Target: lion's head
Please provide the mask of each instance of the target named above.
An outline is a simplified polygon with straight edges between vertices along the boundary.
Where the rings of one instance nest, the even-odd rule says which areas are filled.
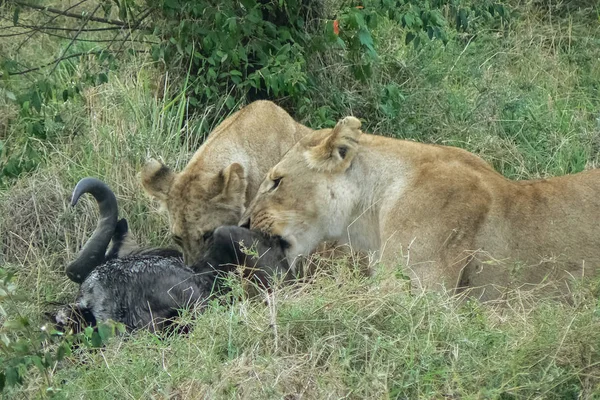
[[[353,117],[345,117],[334,128],[316,131],[306,136],[290,149],[279,163],[270,170],[261,185],[258,194],[249,206],[241,222],[250,226],[281,237],[291,245],[285,252],[291,263],[297,255],[308,255],[321,241],[339,239],[343,234],[347,218],[352,213],[353,199],[359,194],[355,184],[348,179],[353,160],[358,153],[361,122]]]
[[[204,250],[206,241],[212,234],[215,228],[222,225],[233,225],[238,222],[244,210],[247,182],[243,167],[237,163],[233,163],[216,175],[204,174],[201,178],[198,174],[184,173],[176,173],[159,161],[152,159],[141,170],[141,182],[146,192],[158,200],[163,208],[168,211],[170,223],[170,230],[174,241],[182,248],[186,264],[191,264],[198,260]]]

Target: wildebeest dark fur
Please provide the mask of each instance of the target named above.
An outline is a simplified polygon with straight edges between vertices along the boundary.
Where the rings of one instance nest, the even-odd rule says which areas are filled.
[[[183,308],[196,307],[203,308],[212,295],[222,290],[222,277],[239,266],[244,265],[244,275],[266,288],[275,276],[286,280],[288,273],[288,266],[283,250],[286,244],[279,238],[265,236],[261,233],[234,226],[219,227],[213,233],[206,252],[200,262],[190,268],[184,265],[181,253],[176,250],[162,248],[140,249],[130,240],[126,219],[116,221],[118,212],[114,194],[105,184],[94,178],[83,178],[76,187],[73,196],[73,206],[83,193],[91,193],[96,199],[100,207],[100,222],[76,260],[66,268],[69,278],[81,284],[76,303],[60,310],[55,317],[59,325],[70,325],[77,329],[84,325],[93,325],[97,322],[110,319],[123,323],[130,329],[148,328],[152,330],[162,330]],[[111,250],[105,251],[112,240]]]

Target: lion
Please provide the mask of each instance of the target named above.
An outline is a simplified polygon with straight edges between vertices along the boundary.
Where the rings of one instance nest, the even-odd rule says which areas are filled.
[[[270,101],[256,101],[243,108],[222,122],[209,136],[182,171],[177,173],[156,159],[150,159],[141,170],[140,179],[144,190],[152,197],[158,200],[169,215],[170,232],[174,241],[181,247],[186,265],[192,265],[198,261],[214,229],[220,226],[237,224],[248,203],[255,195],[264,176],[299,139],[309,133],[311,129],[296,122],[286,111]]]
[[[505,178],[482,159],[468,151],[453,147],[426,144],[361,133],[361,122],[353,117],[345,117],[334,128],[315,131],[303,138],[270,170],[240,223],[282,237],[289,245],[286,251],[287,262],[294,263],[298,256],[307,256],[322,240],[337,240],[361,251],[373,252],[384,266],[394,268],[401,264],[414,289],[436,289],[472,295],[484,301],[501,297],[506,288],[535,288],[539,282],[556,282],[552,290],[569,290],[570,277],[598,276],[600,257],[600,225],[594,216],[600,215],[600,169],[549,179],[514,181]]]

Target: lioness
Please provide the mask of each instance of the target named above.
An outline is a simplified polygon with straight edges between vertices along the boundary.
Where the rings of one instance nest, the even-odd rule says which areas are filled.
[[[346,241],[356,249],[376,252],[384,264],[394,266],[401,260],[413,284],[425,288],[448,288],[459,291],[469,288],[471,293],[485,300],[498,297],[501,288],[541,282],[548,278],[580,277],[598,273],[600,257],[600,169],[557,178],[517,182],[506,179],[478,157],[462,149],[417,143],[361,133],[361,121],[347,116],[332,129],[315,131],[302,139],[270,170],[242,220],[253,228],[282,236],[291,246],[285,251],[290,263],[299,255],[307,255],[323,240]],[[564,281],[558,280],[561,287],[567,286]]]
[[[141,170],[141,182],[146,192],[160,201],[169,214],[170,230],[175,242],[182,248],[186,265],[193,265],[204,251],[204,244],[217,226],[237,224],[249,201],[254,197],[264,176],[298,140],[313,130],[298,123],[283,109],[268,101],[256,101],[238,111],[220,124],[196,152],[183,171],[177,173],[153,158]]]

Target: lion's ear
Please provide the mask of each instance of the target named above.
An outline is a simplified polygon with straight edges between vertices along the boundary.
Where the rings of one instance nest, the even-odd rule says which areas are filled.
[[[340,120],[327,136],[318,144],[307,151],[306,156],[310,166],[312,168],[324,171],[339,172],[345,171],[350,165],[359,148],[359,140],[361,133],[361,122],[355,117],[349,116]]]
[[[176,175],[171,169],[159,161],[154,159],[149,159],[142,168],[140,175],[140,181],[145,191],[151,196],[157,199],[163,204],[167,201],[170,188]]]
[[[219,196],[221,200],[223,200],[229,203],[234,203],[239,202],[242,207],[245,202],[246,198],[247,178],[243,167],[238,163],[233,163],[222,170],[219,177],[220,182],[222,186],[221,187]]]

